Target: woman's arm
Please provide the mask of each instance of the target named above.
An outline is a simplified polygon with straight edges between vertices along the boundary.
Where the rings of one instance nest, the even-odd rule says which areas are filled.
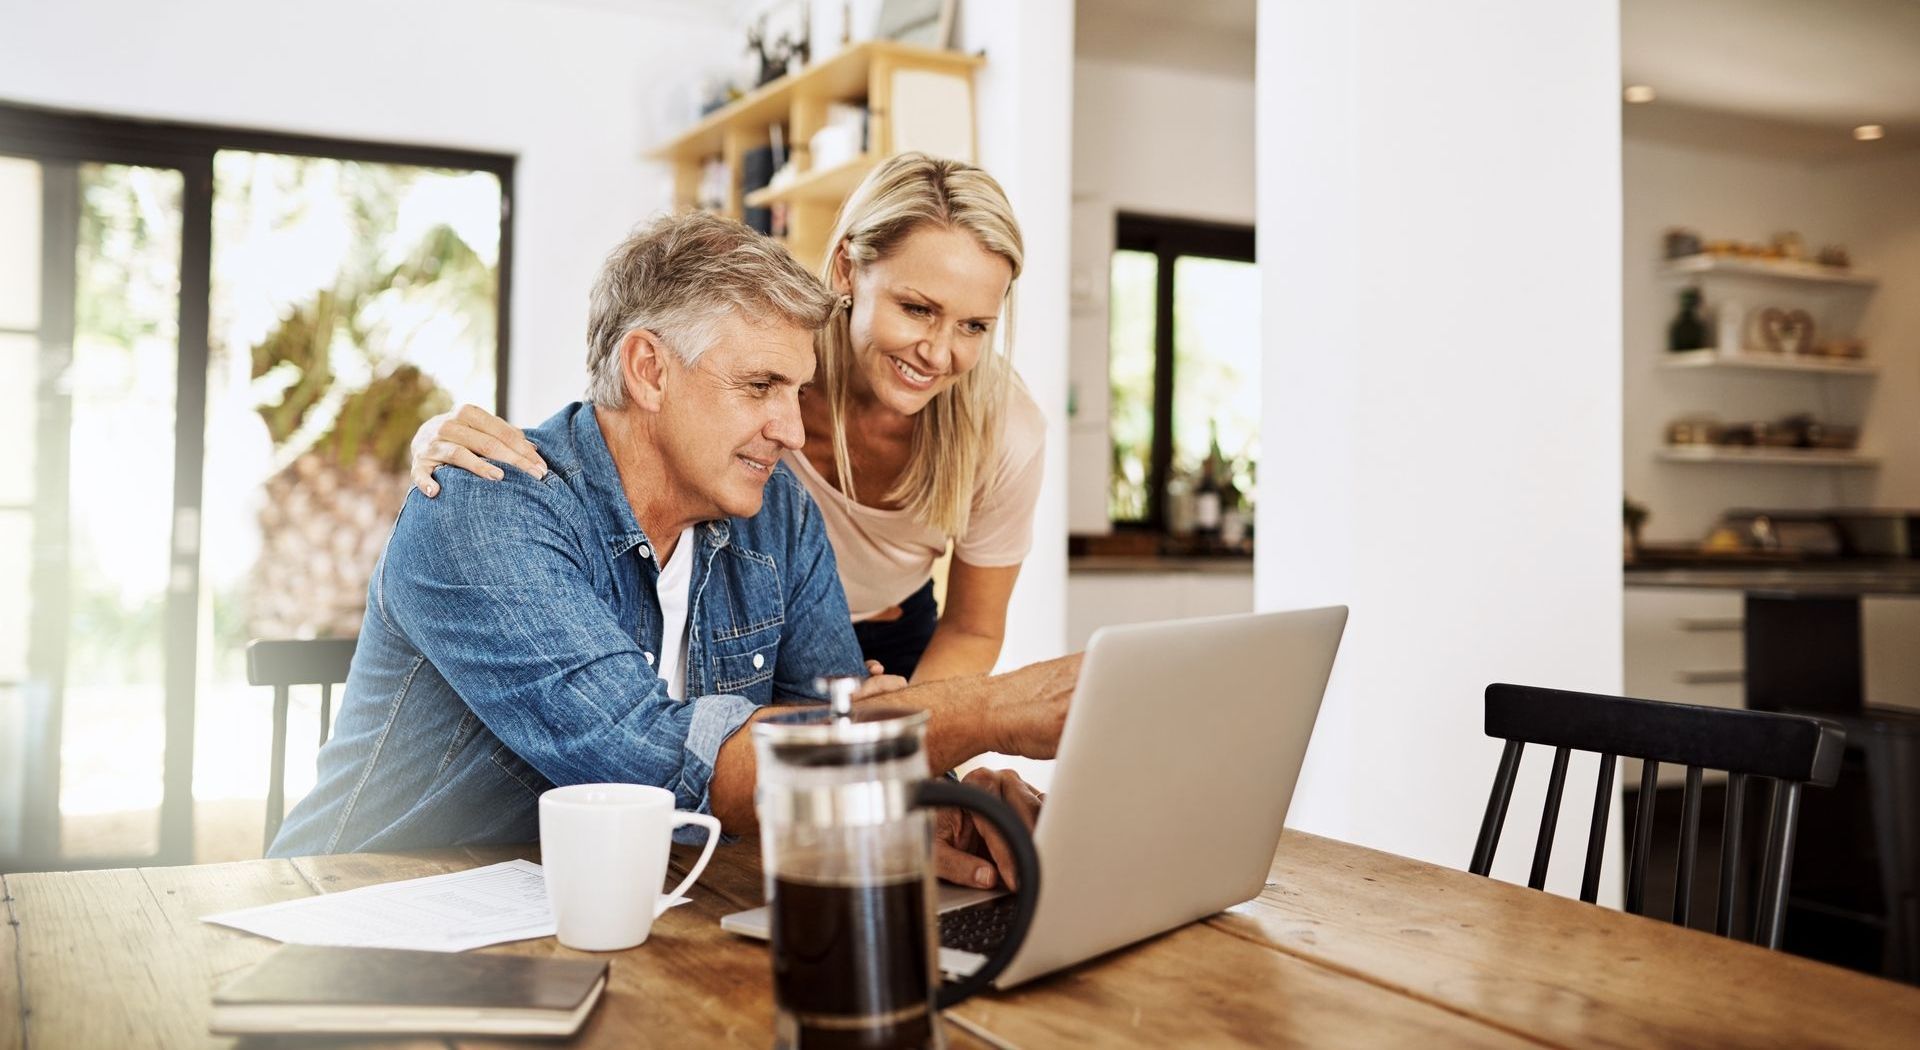
[[[913,676],[913,683],[991,673],[1004,641],[1007,608],[1021,565],[986,567],[971,565],[956,557],[950,562],[946,592],[946,604],[928,646]]]
[[[450,465],[493,481],[501,480],[505,473],[485,460],[490,459],[511,464],[537,478],[544,477],[547,468],[533,443],[527,440],[522,431],[489,412],[471,404],[463,404],[451,411],[431,418],[416,432],[411,445],[413,460],[410,473],[415,486],[428,498],[437,497],[440,487],[431,475],[438,466]]]

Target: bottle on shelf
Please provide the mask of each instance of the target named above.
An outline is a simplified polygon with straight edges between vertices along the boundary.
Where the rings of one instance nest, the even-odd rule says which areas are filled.
[[[1701,294],[1699,288],[1689,287],[1680,292],[1680,313],[1670,325],[1668,335],[1668,351],[1677,352],[1700,349],[1709,345],[1707,326],[1700,314]]]
[[[1194,490],[1195,507],[1194,522],[1196,534],[1209,544],[1219,536],[1225,506],[1223,480],[1225,465],[1218,443],[1217,424],[1210,421],[1210,450],[1202,465],[1199,479]]]
[[[1234,480],[1234,467],[1230,464],[1223,468],[1221,490],[1221,525],[1219,537],[1222,548],[1228,551],[1237,553],[1243,550],[1246,540],[1246,520],[1248,512],[1243,495]]]

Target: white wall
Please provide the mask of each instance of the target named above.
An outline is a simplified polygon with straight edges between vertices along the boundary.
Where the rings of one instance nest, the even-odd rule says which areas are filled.
[[[1416,0],[1355,0],[1342,4],[1263,3],[1258,28],[1258,229],[1265,294],[1262,489],[1286,494],[1259,504],[1256,602],[1263,610],[1341,601],[1353,609],[1342,653],[1290,815],[1293,826],[1460,868],[1467,863],[1500,746],[1483,735],[1483,688],[1496,680],[1611,692],[1620,686],[1620,168],[1618,12],[1614,2],[1571,5],[1489,0],[1465,8]],[[1594,764],[1574,764],[1551,888],[1576,890]],[[1545,759],[1532,749],[1496,870],[1509,878],[1526,870]]]
[[[529,426],[579,395],[583,386],[586,293],[603,255],[634,223],[671,204],[671,177],[665,168],[642,159],[644,149],[676,131],[660,111],[712,63],[730,65],[741,39],[712,12],[686,2],[637,2],[624,9],[540,0],[332,0],[321,8],[253,0],[65,0],[9,5],[0,34],[0,99],[111,114],[395,142],[481,149],[517,155],[509,403],[514,421]]]
[[[1873,355],[1883,365],[1869,401],[1867,441],[1883,454],[1883,464],[1875,474],[1872,498],[1878,505],[1920,507],[1920,191],[1920,153],[1909,152],[1901,156],[1833,168],[1837,192],[1847,207],[1842,233],[1864,269],[1881,277],[1880,289],[1870,301],[1861,325]]]
[[[1070,180],[1073,113],[1073,4],[1008,0],[969,0],[961,6],[955,46],[987,56],[976,80],[976,123],[981,163],[1005,188],[1022,227],[1026,259],[1017,294],[1014,361],[1048,421],[1045,480],[1035,517],[1033,547],[1024,564],[1009,609],[1006,640],[998,667],[1006,669],[1064,653],[1066,631],[1067,395]]]
[[[1251,79],[1107,61],[1077,59],[1074,72],[1071,365],[1069,380],[1075,394],[1076,412],[1069,426],[1069,530],[1079,534],[1110,532],[1106,509],[1110,454],[1108,422],[1108,263],[1113,249],[1115,213],[1121,211],[1252,225],[1255,219],[1254,166],[1254,86]]]

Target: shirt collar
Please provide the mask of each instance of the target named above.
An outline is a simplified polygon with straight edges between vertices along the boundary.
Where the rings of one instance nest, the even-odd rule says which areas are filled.
[[[650,541],[638,523],[620,481],[619,473],[596,417],[596,407],[590,403],[583,403],[571,424],[574,443],[581,454],[585,488],[594,502],[600,504],[607,524],[604,537],[612,555],[618,557]],[[703,522],[698,531],[708,545],[716,549],[726,546],[730,539],[730,524],[724,520]]]

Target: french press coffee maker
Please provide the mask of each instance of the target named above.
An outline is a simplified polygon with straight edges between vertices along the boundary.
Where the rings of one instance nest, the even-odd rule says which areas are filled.
[[[758,763],[756,798],[771,926],[771,949],[776,1005],[776,1048],[944,1047],[938,1013],[983,989],[1014,958],[1032,917],[1040,876],[1031,838],[1014,812],[996,797],[946,779],[931,779],[923,742],[928,716],[924,711],[867,705],[851,710],[851,680],[833,682],[834,703],[761,720],[753,728]],[[1009,936],[981,968],[961,982],[939,984],[931,808],[963,807],[996,828],[1015,854],[1018,897]]]

